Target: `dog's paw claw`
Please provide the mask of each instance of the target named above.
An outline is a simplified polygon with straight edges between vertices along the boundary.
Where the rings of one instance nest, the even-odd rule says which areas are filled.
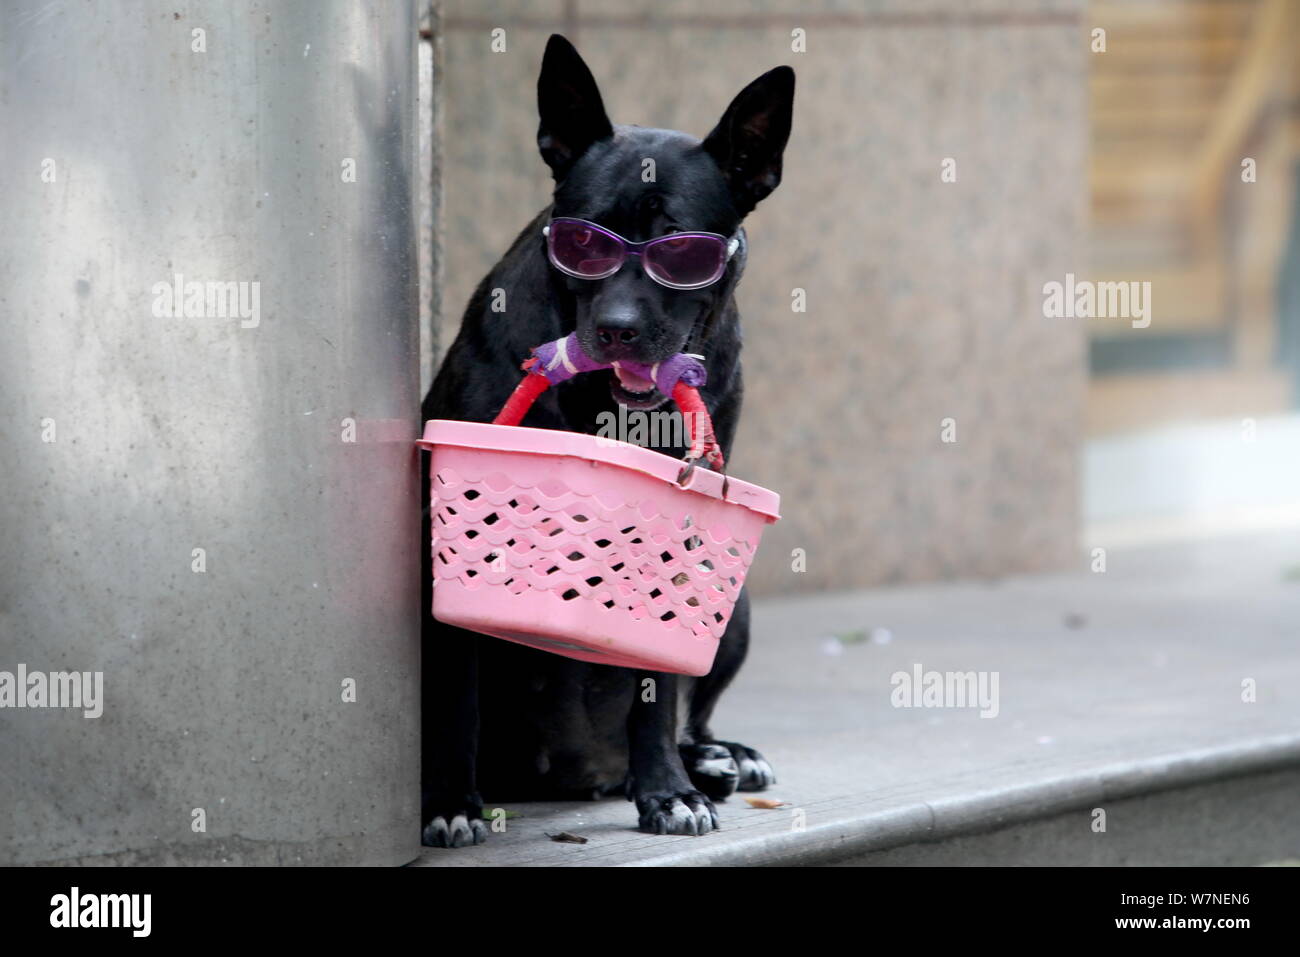
[[[736,742],[714,742],[728,750],[735,760],[738,768],[739,781],[736,790],[741,791],[759,791],[776,784],[776,775],[771,765],[757,750]]]
[[[445,817],[440,815],[433,818],[425,825],[422,835],[422,842],[425,846],[449,848],[456,848],[480,844],[486,841],[488,830],[486,823],[480,818],[469,818],[467,814],[462,813],[452,816],[450,821]]]
[[[701,836],[719,828],[716,811],[708,797],[698,791],[688,791],[683,793],[641,799],[637,800],[640,830],[663,835],[682,835]]]
[[[774,771],[768,762],[760,756],[753,758],[746,758],[739,762],[740,780],[738,791],[756,791],[763,790],[776,783],[776,777]]]

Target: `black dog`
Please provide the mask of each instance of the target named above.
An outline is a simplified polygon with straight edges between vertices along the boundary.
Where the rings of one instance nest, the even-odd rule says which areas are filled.
[[[707,386],[701,390],[724,454],[729,452],[741,405],[740,329],[734,291],[745,261],[742,219],[779,184],[791,119],[795,74],[787,67],[772,69],[740,92],[704,143],[677,131],[611,126],[592,74],[567,39],[550,37],[538,82],[540,152],[556,179],[553,204],[529,223],[477,289],[422,409],[424,417],[491,422],[522,376],[520,365],[533,347],[576,331],[584,352],[598,361],[658,362],[680,351],[706,355]],[[696,679],[579,662],[442,625],[431,617],[430,513],[424,514],[423,733],[423,840],[430,846],[463,846],[486,838],[479,786],[494,799],[593,798],[623,790],[636,804],[641,829],[655,833],[702,834],[718,827],[713,801],[740,790],[760,790],[775,781],[771,768],[756,750],[714,738],[708,724],[716,702],[742,664],[748,647],[749,607],[743,590],[709,675]],[[551,264],[542,230],[554,216],[593,222],[637,243],[678,231],[710,232],[738,240],[722,278],[702,288],[683,290],[655,283],[633,256],[609,278],[594,280],[569,277]],[[578,376],[542,394],[523,425],[596,434],[600,413],[670,406],[658,391],[632,391],[608,370]],[[654,702],[643,701],[644,678],[655,680]],[[492,311],[497,289],[505,292],[506,311]],[[681,459],[687,449],[660,447],[658,451]]]

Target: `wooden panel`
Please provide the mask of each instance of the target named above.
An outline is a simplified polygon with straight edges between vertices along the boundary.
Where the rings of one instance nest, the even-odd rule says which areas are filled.
[[[1090,26],[1094,25],[1117,31],[1122,30],[1157,29],[1163,31],[1214,33],[1239,32],[1246,29],[1257,0],[1137,0],[1103,0],[1089,5],[1086,21]]]
[[[1177,224],[1143,224],[1141,228],[1133,224],[1108,228],[1103,224],[1094,222],[1089,239],[1090,263],[1093,271],[1144,269],[1185,265],[1196,250],[1193,238],[1187,230]]]
[[[1111,148],[1103,151],[1094,146],[1090,175],[1091,186],[1095,194],[1104,194],[1122,197],[1148,195],[1176,195],[1186,200],[1191,182],[1191,172],[1186,155],[1172,150],[1144,150]]]
[[[1097,56],[1091,61],[1094,67],[1089,86],[1093,109],[1102,109],[1120,106],[1138,107],[1165,104],[1191,103],[1209,108],[1226,87],[1226,80],[1223,76],[1208,74],[1167,75],[1157,74],[1137,78],[1121,74],[1108,72],[1104,64],[1104,56]]]
[[[1227,300],[1224,268],[1217,261],[1207,261],[1188,266],[1137,268],[1130,266],[1107,269],[1094,266],[1086,277],[1097,282],[1150,282],[1151,324],[1145,328],[1134,328],[1131,323],[1111,318],[1088,320],[1089,335],[1119,336],[1132,335],[1158,335],[1164,332],[1188,332],[1218,329],[1225,325],[1227,316]]]
[[[1103,131],[1108,128],[1123,129],[1138,127],[1180,132],[1202,130],[1213,114],[1213,104],[1205,101],[1196,101],[1189,98],[1182,101],[1153,101],[1134,100],[1108,105],[1092,104],[1091,119],[1094,131]]]
[[[1212,75],[1228,73],[1235,66],[1242,41],[1235,35],[1171,35],[1157,32],[1126,35],[1110,31],[1107,38],[1107,53],[1094,55],[1099,61],[1095,67],[1105,74],[1149,74],[1195,72]]]
[[[1258,12],[1249,41],[1236,68],[1228,91],[1218,102],[1214,119],[1195,160],[1196,177],[1194,201],[1202,218],[1212,216],[1220,194],[1223,172],[1230,165],[1235,166],[1241,144],[1265,104],[1268,95],[1277,82],[1280,69],[1295,66],[1298,17],[1295,0],[1267,0]]]

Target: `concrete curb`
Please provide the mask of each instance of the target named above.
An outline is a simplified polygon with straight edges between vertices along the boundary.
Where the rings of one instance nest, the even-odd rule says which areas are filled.
[[[1057,776],[1045,781],[883,810],[856,814],[847,806],[841,819],[801,831],[767,832],[714,847],[700,840],[662,854],[654,854],[618,866],[799,866],[822,865],[873,852],[1001,828],[1114,800],[1210,783],[1229,778],[1300,767],[1300,734],[1274,736],[1221,747],[1194,750],[1104,766],[1096,770]],[[819,813],[833,812],[835,805],[851,805],[857,802],[838,800],[819,807]]]

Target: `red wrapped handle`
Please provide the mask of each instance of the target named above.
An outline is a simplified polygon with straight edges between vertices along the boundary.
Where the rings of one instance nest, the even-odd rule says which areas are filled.
[[[535,401],[549,386],[549,382],[545,376],[530,371],[518,385],[494,420],[493,424],[518,426]]]
[[[679,381],[674,387],[672,395],[686,421],[691,437],[691,445],[686,458],[692,461],[705,458],[714,469],[721,472],[725,467],[723,454],[714,434],[711,418],[705,405],[696,388]]]

